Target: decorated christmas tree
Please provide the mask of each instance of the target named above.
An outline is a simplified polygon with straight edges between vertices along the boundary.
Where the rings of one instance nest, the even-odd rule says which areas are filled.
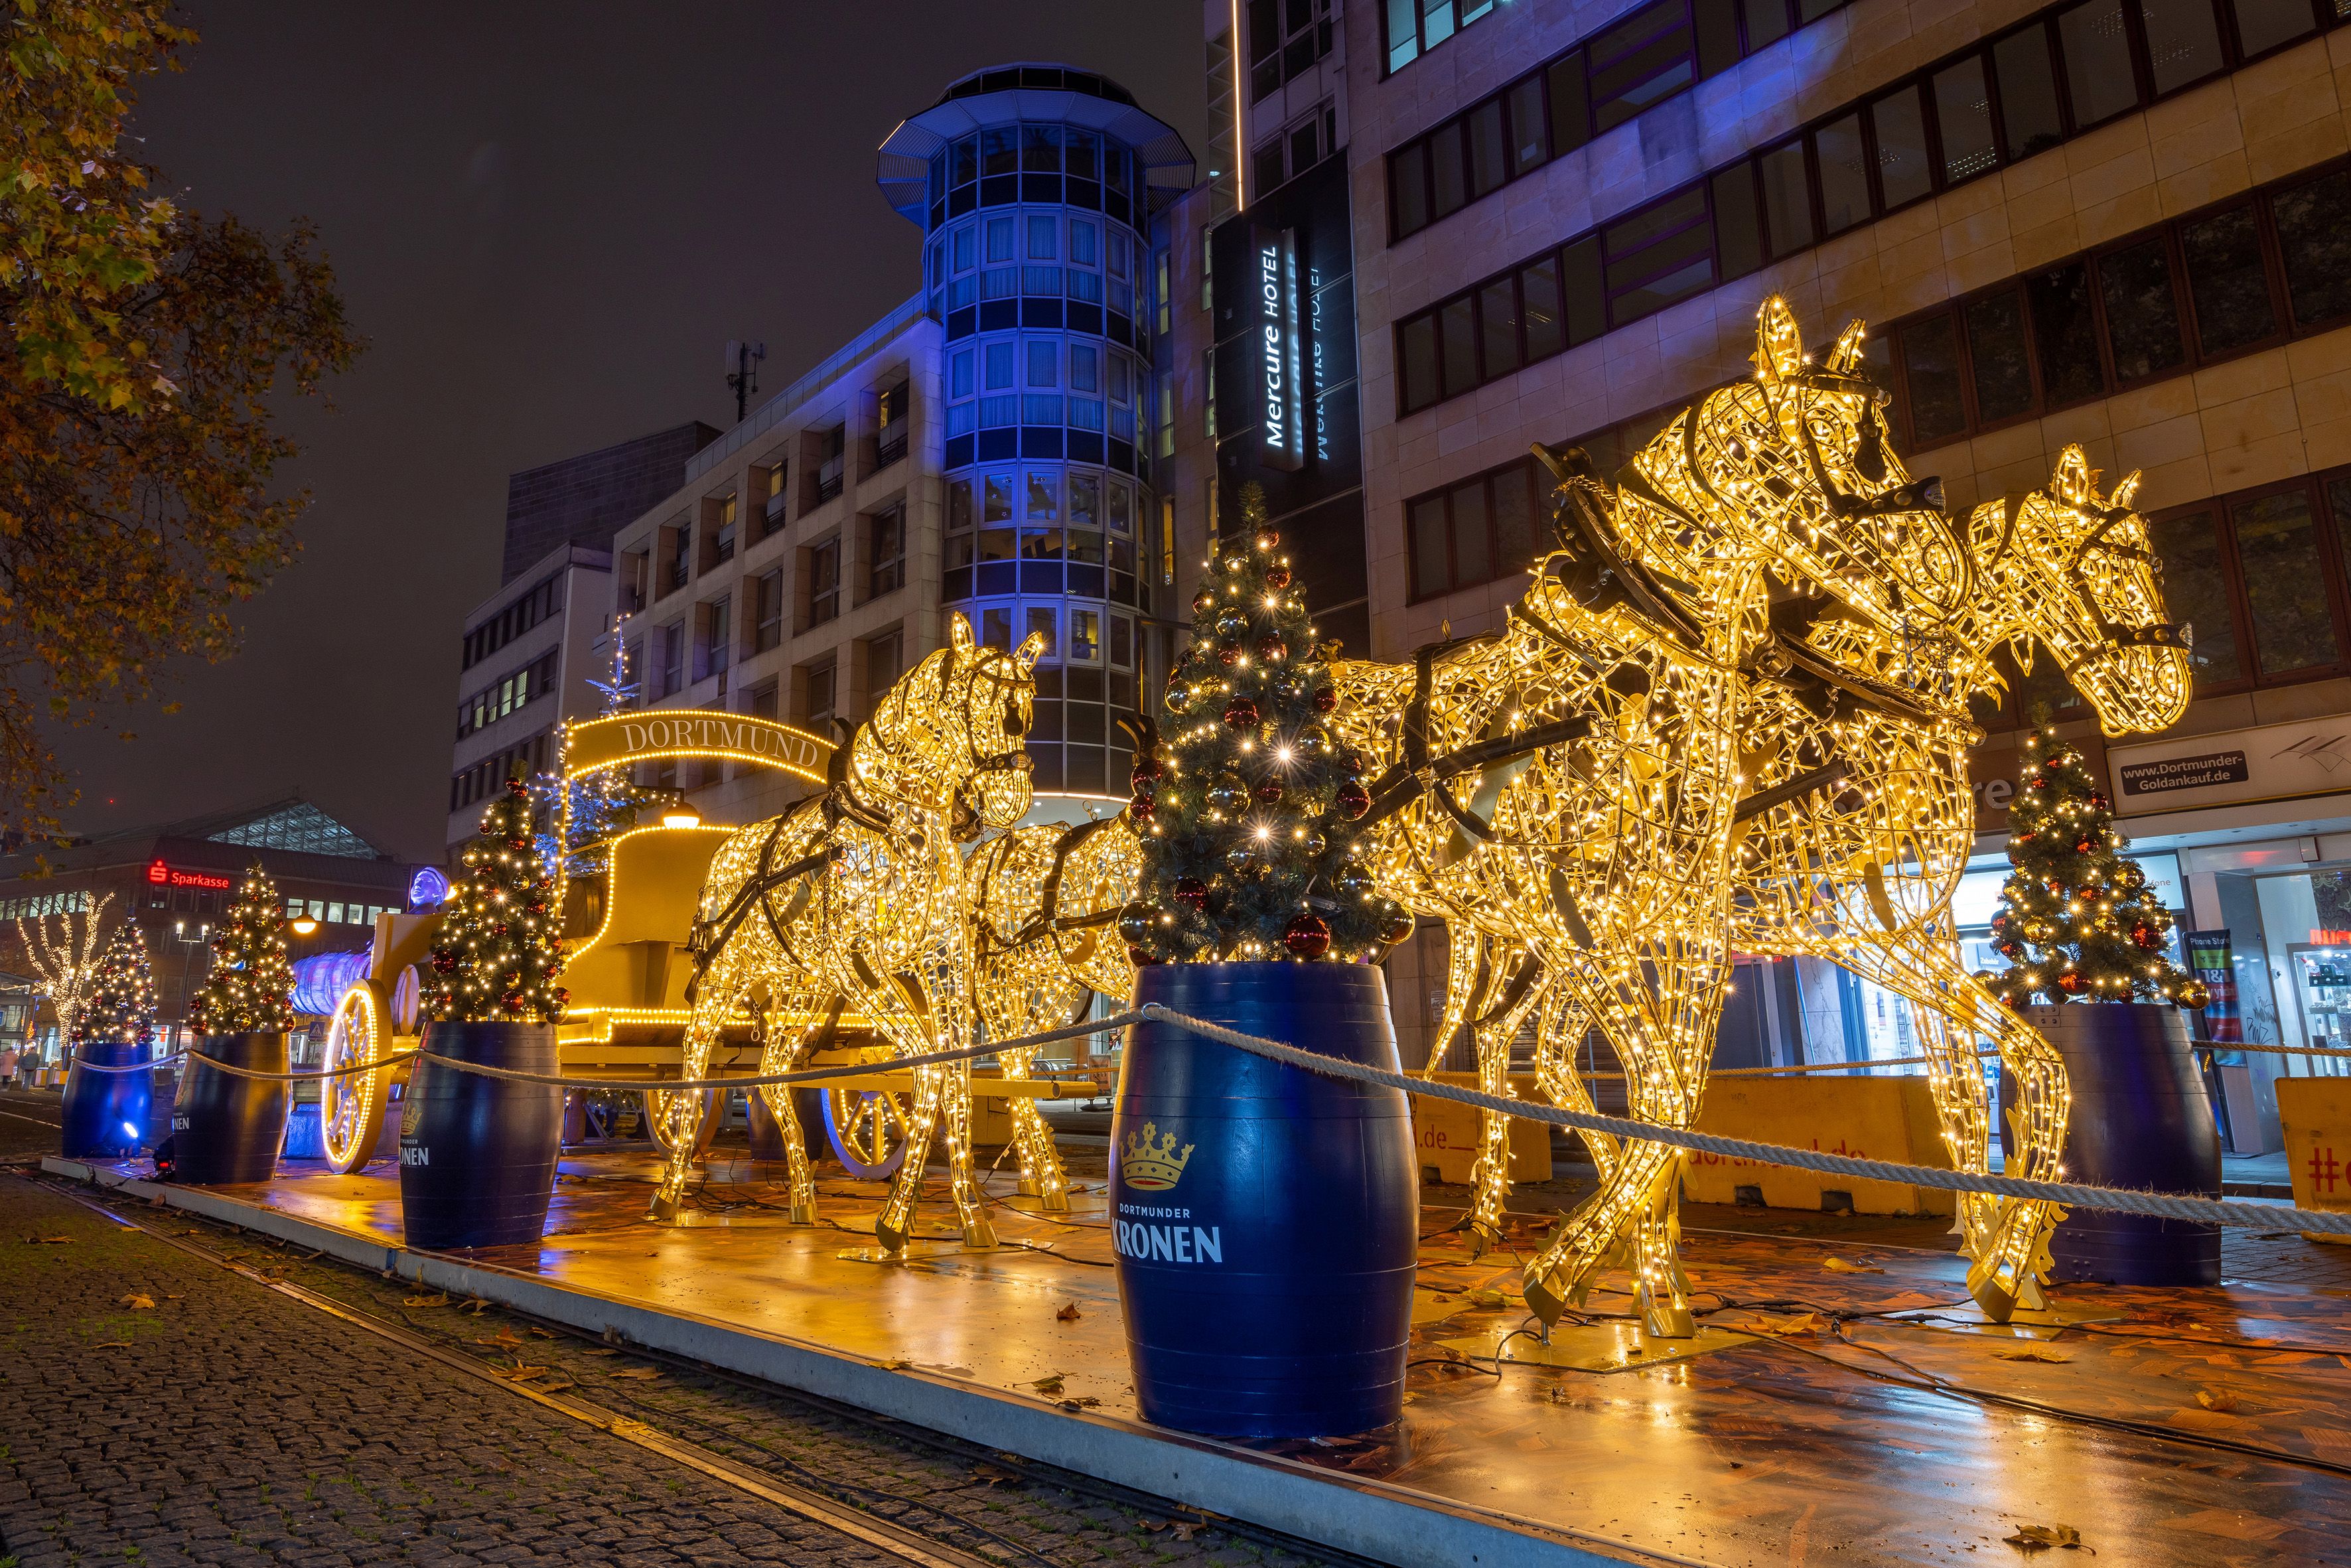
[[[2138,867],[2121,856],[2126,839],[2113,826],[2110,806],[2081,752],[2050,727],[2025,737],[2022,773],[2011,810],[2010,859],[2014,869],[2004,883],[2002,904],[1991,922],[1993,946],[2012,967],[1978,975],[2006,1005],[2020,1008],[2034,1001],[2159,1001],[2196,1009],[2207,1001],[2205,985],[2169,963],[2165,952],[2174,920]]]
[[[593,875],[604,867],[610,841],[635,826],[640,812],[653,796],[635,784],[625,768],[605,768],[565,784],[559,773],[542,775],[533,784],[537,850],[550,878],[556,873],[559,853],[568,859],[562,870],[570,876]],[[597,718],[608,717],[635,706],[640,685],[629,679],[624,615],[611,632],[612,658],[607,680],[587,682],[603,696]],[[569,797],[568,832],[563,829],[560,808],[567,789]],[[564,831],[566,842],[558,846],[558,831]]]
[[[268,874],[257,863],[246,873],[236,896],[211,939],[211,968],[206,981],[189,1009],[189,1021],[199,1034],[214,1035],[287,1030],[295,1022],[290,996],[295,977],[287,954],[283,902]]]
[[[78,1046],[95,1041],[121,1042],[135,1045],[152,1044],[156,1037],[156,1001],[149,956],[141,927],[128,921],[118,928],[100,959],[89,999],[76,1018],[72,1041]]]
[[[520,779],[510,779],[484,813],[480,832],[462,852],[462,873],[444,906],[443,924],[425,974],[420,1007],[427,1019],[452,1022],[553,1022],[569,997],[559,983],[561,946],[550,901],[552,885],[533,842],[530,792]]]
[[[1278,536],[1265,524],[1264,495],[1253,483],[1241,491],[1245,528],[1219,551],[1196,600],[1193,641],[1170,675],[1163,701],[1166,720],[1153,746],[1135,756],[1130,815],[1143,835],[1144,865],[1136,900],[1121,919],[1122,933],[1139,963],[1336,959],[1364,962],[1412,930],[1411,916],[1376,894],[1354,824],[1369,809],[1368,757],[1338,744],[1326,724],[1338,695]]]

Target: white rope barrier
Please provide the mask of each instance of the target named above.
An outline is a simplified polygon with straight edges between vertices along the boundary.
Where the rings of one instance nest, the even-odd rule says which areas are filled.
[[[1138,1009],[1146,1017],[1257,1054],[1322,1074],[1393,1088],[1546,1124],[1767,1164],[1947,1190],[2050,1201],[2075,1207],[2252,1228],[2351,1234],[2351,1212],[2333,1213],[2059,1183],[1858,1158],[1664,1127],[1637,1121],[1541,1106],[1345,1061],[1190,1018],[1152,1002]]]

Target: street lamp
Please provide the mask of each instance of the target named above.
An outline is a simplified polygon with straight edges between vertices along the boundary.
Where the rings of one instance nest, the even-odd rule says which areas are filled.
[[[194,935],[191,936],[187,930],[187,921],[174,921],[174,938],[183,947],[180,998],[182,1019],[182,1028],[185,1026],[188,1011],[188,969],[193,948],[208,941],[209,923],[200,923]]]
[[[289,924],[292,931],[300,936],[307,936],[313,934],[319,928],[320,921],[306,914],[294,917]]]

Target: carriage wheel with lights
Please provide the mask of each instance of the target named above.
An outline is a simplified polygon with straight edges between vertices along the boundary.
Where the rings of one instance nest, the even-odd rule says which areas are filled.
[[[671,1106],[679,1097],[679,1092],[666,1091],[651,1084],[643,1091],[644,1113],[643,1118],[646,1133],[663,1156],[667,1157],[673,1150],[673,1141],[666,1135]],[[720,1090],[700,1091],[701,1106],[693,1151],[697,1158],[705,1154],[715,1140],[722,1119],[723,1102]]]
[[[822,1095],[825,1133],[837,1158],[851,1176],[869,1179],[885,1179],[894,1176],[906,1157],[912,1099],[911,1091],[827,1087]]]
[[[380,1141],[393,1069],[377,1064],[389,1055],[394,1013],[392,989],[374,978],[353,983],[340,1000],[327,1030],[322,1066],[331,1075],[320,1079],[320,1126],[327,1164],[336,1174],[347,1174],[366,1165]],[[337,1069],[356,1066],[361,1070],[338,1073]]]

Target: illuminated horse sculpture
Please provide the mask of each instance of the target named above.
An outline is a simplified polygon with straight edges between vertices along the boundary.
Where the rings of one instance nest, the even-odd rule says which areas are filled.
[[[1965,749],[1978,739],[1967,701],[1999,690],[1991,652],[2012,642],[2023,662],[2044,642],[2114,734],[2175,723],[2189,696],[2183,632],[2167,622],[2144,522],[2127,509],[2135,478],[2102,499],[2079,448],[2067,449],[2049,486],[2015,506],[1988,504],[1971,517],[1969,591],[1948,623],[1896,638],[1813,595],[1791,593],[1773,606],[1774,643],[1760,653],[1739,722],[1742,789],[1732,870],[1733,945],[1740,951],[1827,956],[1912,1000],[1930,1061],[1930,1080],[1954,1166],[1987,1169],[1990,1114],[1973,1041],[1992,1039],[2018,1086],[2016,1174],[2053,1176],[2065,1124],[2065,1076],[2048,1043],[1961,971],[1946,910],[1974,840]],[[1539,1006],[1537,1079],[1558,1104],[1593,1108],[1571,1061],[1589,1017],[1565,991],[1527,987],[1525,955],[1514,945],[1457,943],[1442,1042],[1468,1018],[1483,1053],[1508,1051],[1494,1017],[1513,1031],[1528,1009]],[[1965,1195],[1959,1214],[1971,1291],[1995,1317],[2040,1303],[2053,1206]],[[1548,1318],[1589,1289],[1590,1276],[1563,1236],[1528,1271],[1529,1302]],[[1596,478],[1546,453],[1562,477],[1562,517],[1581,512],[1581,532],[1613,542],[1613,499]],[[1478,1170],[1481,1225],[1498,1219],[1507,1168],[1497,1124]],[[1586,1136],[1604,1179],[1622,1152],[1614,1138]],[[1482,998],[1514,983],[1506,1001],[1481,1017]]]
[[[2145,522],[2130,507],[2136,474],[2102,497],[2081,448],[2065,448],[2045,489],[1978,507],[1970,517],[1971,587],[1944,635],[1907,648],[1799,599],[1778,607],[1782,624],[1804,629],[1779,644],[1790,660],[1776,678],[1759,683],[1742,727],[1752,802],[1734,859],[1734,944],[1744,952],[1825,956],[1912,1002],[1947,1148],[1957,1169],[1986,1171],[1991,1122],[1975,1041],[1991,1039],[2017,1089],[2009,1175],[2056,1180],[2066,1118],[2065,1070],[2046,1040],[1964,971],[1947,912],[1974,841],[1974,813],[1966,750],[1981,738],[1969,716],[1970,698],[1995,695],[2003,685],[1991,656],[2006,644],[2029,671],[2035,643],[2044,644],[2110,735],[2158,730],[2179,721],[2191,695],[2186,632],[2168,621]],[[1958,1218],[1971,1293],[1998,1318],[2015,1306],[2039,1307],[2056,1205],[1960,1194]]]
[[[1134,993],[1134,967],[1114,923],[1138,886],[1142,863],[1141,844],[1127,816],[1123,813],[1072,826],[1048,824],[1015,829],[983,842],[968,861],[967,898],[974,922],[974,995],[988,1038],[1002,1040],[1067,1026],[1083,1019],[1096,992],[1123,1004]],[[1051,1134],[1032,1100],[1019,1096],[1008,1101],[1023,1191],[1040,1197],[1047,1210],[1068,1208],[1067,1188]],[[1036,1048],[1001,1052],[1001,1071],[1008,1079],[1026,1077]]]
[[[963,844],[987,827],[1008,828],[1029,810],[1032,797],[1026,751],[1040,639],[1032,635],[1014,654],[975,644],[967,621],[953,616],[949,645],[929,655],[891,688],[850,741],[834,787],[780,817],[733,833],[710,862],[695,927],[696,976],[684,1045],[684,1078],[701,1078],[721,1030],[750,1010],[771,1019],[826,1020],[764,1030],[761,1073],[783,1072],[852,1006],[904,1056],[969,1045],[974,1023],[972,925],[965,912]],[[905,1156],[875,1228],[885,1247],[904,1248],[921,1192],[932,1134],[944,1116],[951,1190],[967,1247],[995,1244],[976,1192],[971,1172],[969,1062],[917,1066]],[[784,1135],[793,1219],[814,1222],[814,1191],[804,1140],[788,1085],[760,1088]],[[664,1104],[673,1151],[650,1217],[673,1219],[692,1164],[696,1096],[672,1095]]]
[[[1507,1041],[1546,994],[1593,1021],[1624,1061],[1634,1117],[1684,1128],[1695,1120],[1729,968],[1729,853],[1741,791],[1738,723],[1754,656],[1769,643],[1770,571],[1823,583],[1857,621],[1900,638],[1921,612],[1939,621],[1957,606],[1965,555],[1946,519],[1886,451],[1876,391],[1859,377],[1860,328],[1850,328],[1823,368],[1809,366],[1785,302],[1771,298],[1761,311],[1755,378],[1719,391],[1677,418],[1624,472],[1615,520],[1654,564],[1638,576],[1561,551],[1546,559],[1500,633],[1421,651],[1411,667],[1343,667],[1342,732],[1388,766],[1374,789],[1372,866],[1378,891],[1421,915],[1438,916],[1514,960],[1492,967],[1491,1005],[1448,1007],[1477,1019],[1481,1086],[1507,1095]],[[1556,1245],[1573,1260],[1572,1291],[1613,1260],[1627,1261],[1653,1332],[1688,1333],[1687,1286],[1677,1260],[1677,1150],[1638,1143],[1612,1162],[1595,1195],[1563,1222]],[[1502,1130],[1492,1126],[1482,1152],[1479,1226],[1498,1220]]]

